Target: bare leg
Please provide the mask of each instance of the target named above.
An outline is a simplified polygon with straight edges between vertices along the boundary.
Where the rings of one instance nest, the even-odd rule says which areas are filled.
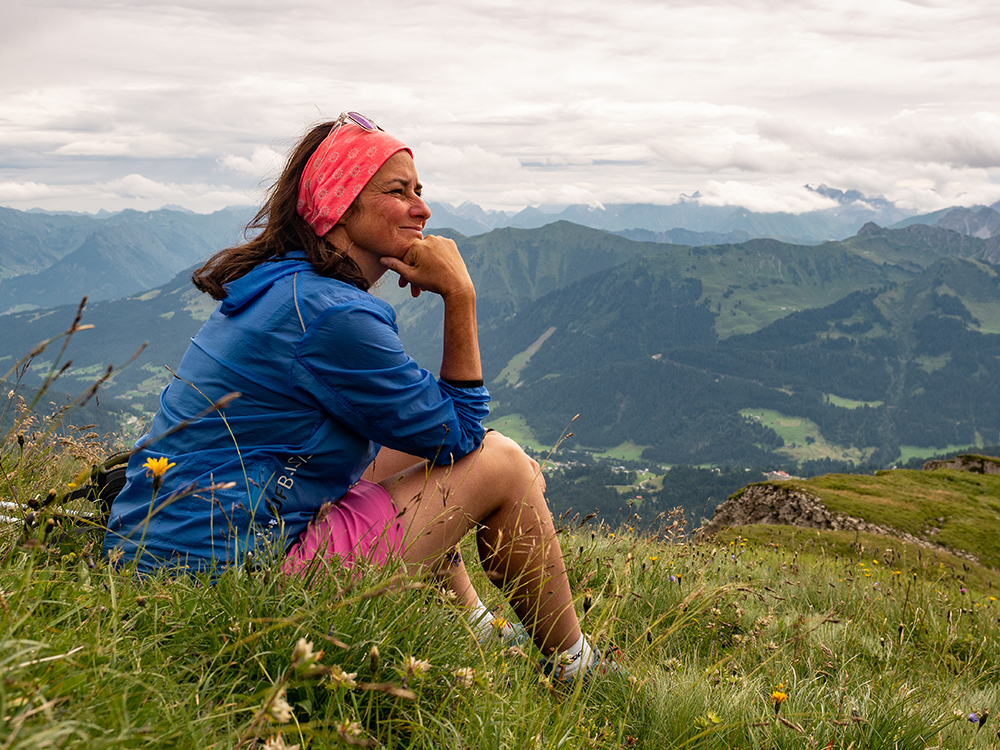
[[[437,573],[457,596],[459,602],[469,609],[475,608],[480,599],[472,583],[456,543],[451,552],[446,553],[441,560]],[[426,468],[426,461],[415,456],[383,447],[361,478],[378,483],[384,482],[387,478],[413,467],[419,466],[422,473]]]
[[[495,432],[489,432],[479,450],[449,466],[428,467],[425,463],[413,466],[380,482],[392,495],[405,531],[405,560],[425,572],[439,569],[446,555],[470,529],[476,528],[479,554],[490,580],[511,590],[513,607],[545,654],[564,649],[576,642],[581,635],[561,552],[543,492],[544,483],[537,463],[524,454],[517,444]]]

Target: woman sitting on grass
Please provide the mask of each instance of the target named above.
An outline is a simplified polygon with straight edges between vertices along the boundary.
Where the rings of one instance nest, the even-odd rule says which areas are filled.
[[[422,233],[430,212],[423,199],[410,149],[355,112],[315,127],[299,143],[250,228],[260,231],[251,241],[219,252],[193,275],[194,284],[222,302],[191,343],[162,399],[150,431],[129,461],[128,484],[114,502],[104,548],[146,572],[161,568],[210,571],[265,558],[289,544],[283,570],[302,574],[313,568],[347,568],[401,558],[410,573],[439,575],[461,600],[481,638],[491,631],[492,617],[476,594],[456,546],[465,534],[475,528],[480,560],[490,579],[510,592],[512,606],[561,680],[586,673],[603,662],[580,631],[538,464],[506,437],[482,427],[490,396],[483,384],[477,336],[474,286],[454,241]],[[390,269],[415,297],[424,290],[441,296],[444,306],[443,352],[438,380],[407,356],[399,341],[393,308],[367,292]]]

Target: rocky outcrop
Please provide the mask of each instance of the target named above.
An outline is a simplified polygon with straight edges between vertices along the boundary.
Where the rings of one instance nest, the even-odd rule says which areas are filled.
[[[723,528],[754,524],[792,525],[810,528],[833,528],[837,521],[818,498],[793,487],[779,484],[763,483],[750,485],[718,507],[712,518],[700,531],[706,535],[713,535]]]
[[[964,454],[947,461],[941,460],[930,460],[924,463],[922,470],[952,469],[981,474],[1000,474],[1000,458],[968,454]]]
[[[831,512],[819,497],[784,483],[763,483],[750,485],[730,498],[717,508],[711,520],[695,532],[700,536],[712,536],[724,528],[755,524],[787,525],[817,529],[866,532],[900,539],[927,549],[946,552],[968,560],[978,562],[977,558],[971,554],[946,548],[892,527],[875,524],[860,518]]]

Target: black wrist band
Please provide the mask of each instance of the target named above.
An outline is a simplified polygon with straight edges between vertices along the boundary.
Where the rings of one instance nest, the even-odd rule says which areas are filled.
[[[483,379],[475,380],[454,380],[441,378],[440,381],[447,384],[452,387],[462,389],[482,387],[484,383]]]

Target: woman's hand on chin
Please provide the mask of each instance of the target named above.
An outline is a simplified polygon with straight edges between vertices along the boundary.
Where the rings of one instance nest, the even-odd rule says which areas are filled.
[[[405,288],[410,285],[410,293],[413,298],[419,297],[423,289],[415,284],[408,282],[404,276],[400,275],[398,278],[398,284],[400,288]]]
[[[453,295],[468,295],[474,298],[475,294],[474,286],[457,246],[452,240],[438,236],[431,235],[413,243],[407,250],[402,259],[389,256],[379,258],[382,265],[399,274],[400,287],[410,286],[412,296],[417,297],[423,291],[429,291],[439,295],[446,299]]]

